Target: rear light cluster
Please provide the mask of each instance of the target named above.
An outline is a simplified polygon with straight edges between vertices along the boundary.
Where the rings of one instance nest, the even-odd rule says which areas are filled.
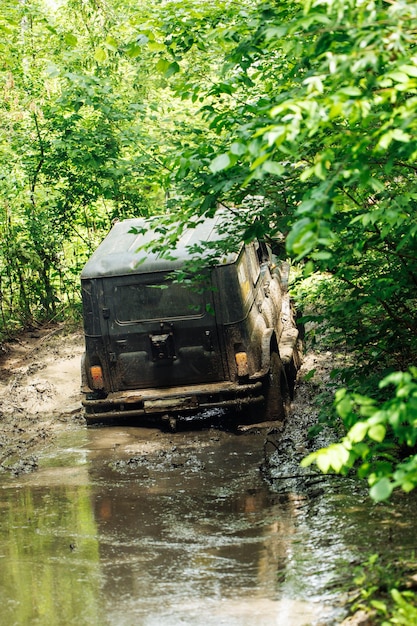
[[[90,372],[92,383],[92,388],[96,390],[105,388],[104,387],[104,381],[102,367],[98,365],[95,365],[90,367]]]
[[[245,377],[249,375],[249,371],[247,353],[245,352],[237,352],[235,355],[235,359],[237,367],[237,373],[239,378],[241,377]]]

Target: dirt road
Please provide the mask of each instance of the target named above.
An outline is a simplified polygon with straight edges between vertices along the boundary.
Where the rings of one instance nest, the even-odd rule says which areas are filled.
[[[70,331],[63,325],[54,324],[32,329],[27,331],[14,340],[2,345],[0,360],[0,470],[18,474],[36,469],[37,463],[36,453],[39,448],[51,445],[57,433],[65,429],[85,426],[81,413],[80,374],[80,361],[83,348],[83,336],[81,330]]]
[[[84,346],[82,329],[70,329],[62,324],[55,324],[29,330],[14,340],[1,346],[0,361],[0,470],[18,474],[36,469],[37,464],[36,453],[39,448],[52,445],[54,437],[64,429],[85,427],[81,406],[80,381],[80,362]],[[334,364],[331,354],[315,352],[304,356],[291,417],[285,424],[282,445],[290,443],[290,449],[286,451],[281,450],[280,461],[282,466],[282,455],[287,456],[298,466],[299,461],[309,450],[305,449],[308,428],[314,423],[317,410],[314,404],[314,396],[317,392],[318,380],[321,386],[330,384],[329,373]],[[317,372],[308,383],[303,380],[303,374],[313,369]]]

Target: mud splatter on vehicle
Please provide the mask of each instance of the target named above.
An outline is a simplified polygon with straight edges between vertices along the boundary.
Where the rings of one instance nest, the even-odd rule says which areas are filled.
[[[81,274],[86,348],[82,368],[85,413],[88,422],[104,422],[125,417],[134,418],[137,425],[164,419],[174,430],[177,418],[220,407],[240,412],[240,418],[254,422],[285,419],[300,361],[298,350],[298,332],[287,287],[289,266],[275,257],[268,244],[258,241],[240,245],[234,252],[223,253],[213,262],[213,254],[219,241],[224,235],[224,213],[200,222],[184,230],[168,256],[146,248],[158,238],[158,219],[131,219],[116,223],[87,263]],[[199,281],[191,283],[173,280],[173,273],[184,270],[199,258]]]

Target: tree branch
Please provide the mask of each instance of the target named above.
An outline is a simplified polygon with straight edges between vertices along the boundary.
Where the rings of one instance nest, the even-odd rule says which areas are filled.
[[[31,182],[30,191],[30,196],[33,207],[35,207],[35,197],[34,197],[37,180],[44,162],[45,158],[44,148],[39,126],[38,118],[35,112],[33,112],[33,116],[37,135],[40,154],[40,157],[37,165]]]

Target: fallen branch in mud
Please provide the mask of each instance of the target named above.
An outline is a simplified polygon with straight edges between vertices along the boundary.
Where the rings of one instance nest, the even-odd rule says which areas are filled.
[[[299,473],[301,474],[296,474],[282,475],[274,476],[274,480],[279,481],[279,480],[296,479],[308,480],[311,478],[315,480],[310,480],[310,484],[319,483],[325,481],[329,478],[336,478],[340,479],[341,477],[337,475],[333,474],[321,475],[316,474],[312,475],[308,474],[307,475]]]

